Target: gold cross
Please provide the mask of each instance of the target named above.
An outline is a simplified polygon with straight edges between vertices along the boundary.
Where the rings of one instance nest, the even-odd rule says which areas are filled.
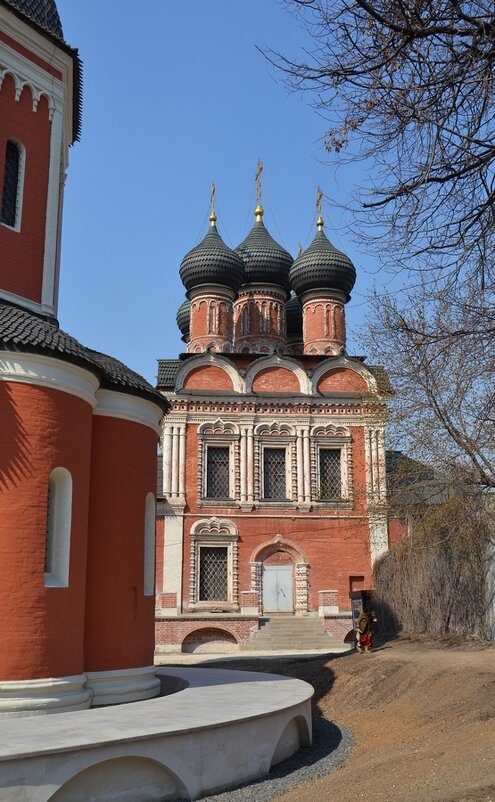
[[[261,175],[263,168],[262,162],[258,159],[256,176],[255,176],[257,191],[257,201],[258,205],[261,205]]]

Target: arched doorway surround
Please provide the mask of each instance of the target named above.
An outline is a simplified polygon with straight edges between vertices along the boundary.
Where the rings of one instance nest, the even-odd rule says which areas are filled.
[[[293,566],[293,579],[294,583],[293,606],[296,615],[309,612],[309,565],[303,553],[296,544],[284,539],[281,534],[277,534],[273,539],[262,544],[252,553],[250,562],[251,570],[251,589],[257,592],[262,607],[264,592],[263,583],[264,567],[275,566]]]

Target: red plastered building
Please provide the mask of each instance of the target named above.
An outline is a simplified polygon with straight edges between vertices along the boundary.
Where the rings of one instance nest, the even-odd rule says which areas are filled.
[[[154,533],[157,443],[160,419],[168,404],[146,381],[113,358],[87,348],[58,328],[57,305],[63,189],[69,146],[79,138],[81,98],[78,52],[66,44],[54,0],[0,0],[0,417],[2,434],[0,445],[0,717],[57,712],[156,696],[159,685],[153,670],[154,630]]]
[[[324,233],[324,223],[319,215],[314,241],[295,259],[271,237],[263,222],[263,208],[258,204],[252,231],[234,251],[227,247],[218,234],[213,208],[209,230],[202,242],[185,256],[179,270],[187,295],[176,316],[187,350],[177,359],[159,360],[158,387],[172,407],[162,426],[157,534],[157,650],[231,649],[244,644],[254,648],[261,623],[282,616],[310,624],[321,649],[329,635],[341,641],[352,630],[349,592],[370,587],[373,562],[389,548],[386,490],[384,434],[391,389],[385,371],[347,354],[344,310],[357,275],[349,258],[333,246]],[[294,633],[292,649],[299,646]]]

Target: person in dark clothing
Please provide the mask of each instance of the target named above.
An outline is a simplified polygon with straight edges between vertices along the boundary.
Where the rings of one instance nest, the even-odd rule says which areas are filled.
[[[372,647],[373,633],[373,627],[377,620],[375,612],[374,610],[368,611],[363,610],[360,615],[357,623],[356,638],[357,643],[356,645],[357,651],[361,653],[365,650],[367,652],[371,651]]]

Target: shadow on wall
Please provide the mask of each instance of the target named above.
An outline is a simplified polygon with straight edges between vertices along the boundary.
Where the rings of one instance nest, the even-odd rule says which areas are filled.
[[[28,458],[29,450],[27,444],[27,435],[22,420],[17,411],[10,387],[7,382],[0,382],[0,418],[2,430],[4,434],[4,450],[0,466],[0,487],[7,489],[18,484],[22,480],[30,476],[31,472],[30,462]],[[9,436],[5,443],[5,434]]]

